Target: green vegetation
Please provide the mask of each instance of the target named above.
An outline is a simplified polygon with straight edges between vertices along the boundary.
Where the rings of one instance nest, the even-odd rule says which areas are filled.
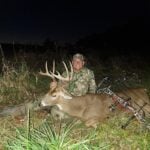
[[[37,150],[35,149],[60,150],[64,149],[73,150],[90,150],[92,149],[97,150],[102,149],[106,150],[113,149],[144,149],[146,150],[150,148],[149,144],[150,136],[147,130],[142,130],[135,120],[129,125],[128,129],[124,130],[120,128],[121,123],[122,123],[128,118],[124,114],[120,114],[120,116],[117,116],[107,121],[102,124],[96,129],[85,128],[84,124],[76,123],[76,119],[72,122],[69,121],[64,123],[57,122],[57,123],[51,120],[51,119],[44,122],[37,128],[32,128],[32,122],[29,127],[28,124],[26,128],[19,128],[21,129],[16,128],[16,136],[9,139],[5,145],[5,148],[11,150],[22,149]]]

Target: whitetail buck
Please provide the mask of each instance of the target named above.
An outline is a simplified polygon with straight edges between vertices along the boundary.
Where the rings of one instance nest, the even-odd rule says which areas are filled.
[[[114,98],[108,94],[103,93],[99,94],[87,94],[83,96],[73,96],[68,93],[63,87],[57,84],[54,86],[50,86],[50,90],[49,91],[43,98],[41,102],[42,107],[43,106],[56,106],[63,112],[69,115],[70,116],[75,117],[83,121],[87,127],[92,127],[96,128],[98,123],[102,121],[112,115],[113,113],[110,109],[110,108],[114,103],[115,102],[111,99]],[[134,100],[140,105],[146,101],[147,103],[149,102],[148,98],[146,94],[143,89],[128,89],[128,90],[116,93],[120,96],[125,98],[125,99],[129,97]],[[51,77],[52,79],[56,78],[60,80],[67,81],[67,82],[72,79],[73,71],[73,69],[70,62],[71,69],[71,73],[69,75],[68,67],[67,69],[65,62],[64,65],[67,73],[67,77],[65,78],[61,76],[59,72],[58,71],[56,75],[54,72],[55,72],[54,65],[53,66],[53,72],[49,72],[47,66],[47,62],[46,64],[46,72],[44,73],[40,71],[40,74],[43,75]],[[148,112],[150,112],[150,106],[149,104],[145,107]]]

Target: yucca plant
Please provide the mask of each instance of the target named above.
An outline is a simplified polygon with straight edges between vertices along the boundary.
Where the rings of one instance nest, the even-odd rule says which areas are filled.
[[[89,150],[94,147],[97,149],[99,148],[99,145],[96,145],[96,132],[93,130],[89,133],[86,135],[81,134],[77,136],[76,134],[79,132],[83,132],[83,131],[78,129],[76,124],[75,121],[70,122],[70,121],[65,124],[65,126],[64,127],[61,123],[57,126],[54,125],[54,122],[50,121],[47,121],[37,128],[33,128],[31,129],[30,119],[28,119],[27,128],[16,129],[16,135],[15,137],[11,137],[7,142],[5,146],[6,149],[15,150],[26,149],[33,150],[37,150],[41,149],[46,150],[59,150],[68,149],[72,150],[81,149],[89,149]],[[102,143],[101,147],[107,146]],[[94,143],[93,144],[93,145],[90,144]]]

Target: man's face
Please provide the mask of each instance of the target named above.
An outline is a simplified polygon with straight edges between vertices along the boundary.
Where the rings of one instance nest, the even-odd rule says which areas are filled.
[[[84,64],[84,61],[78,58],[74,58],[76,59],[73,59],[72,63],[74,71],[78,72],[79,71],[83,68]]]

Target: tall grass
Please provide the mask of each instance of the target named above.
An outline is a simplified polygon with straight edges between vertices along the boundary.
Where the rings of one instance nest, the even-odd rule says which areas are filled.
[[[34,93],[36,84],[35,82],[35,78],[34,74],[30,73],[28,68],[25,62],[21,62],[18,66],[18,64],[15,64],[8,62],[5,65],[5,66],[2,73],[0,75],[0,103],[3,104],[17,104],[26,101],[35,99],[34,97]]]

